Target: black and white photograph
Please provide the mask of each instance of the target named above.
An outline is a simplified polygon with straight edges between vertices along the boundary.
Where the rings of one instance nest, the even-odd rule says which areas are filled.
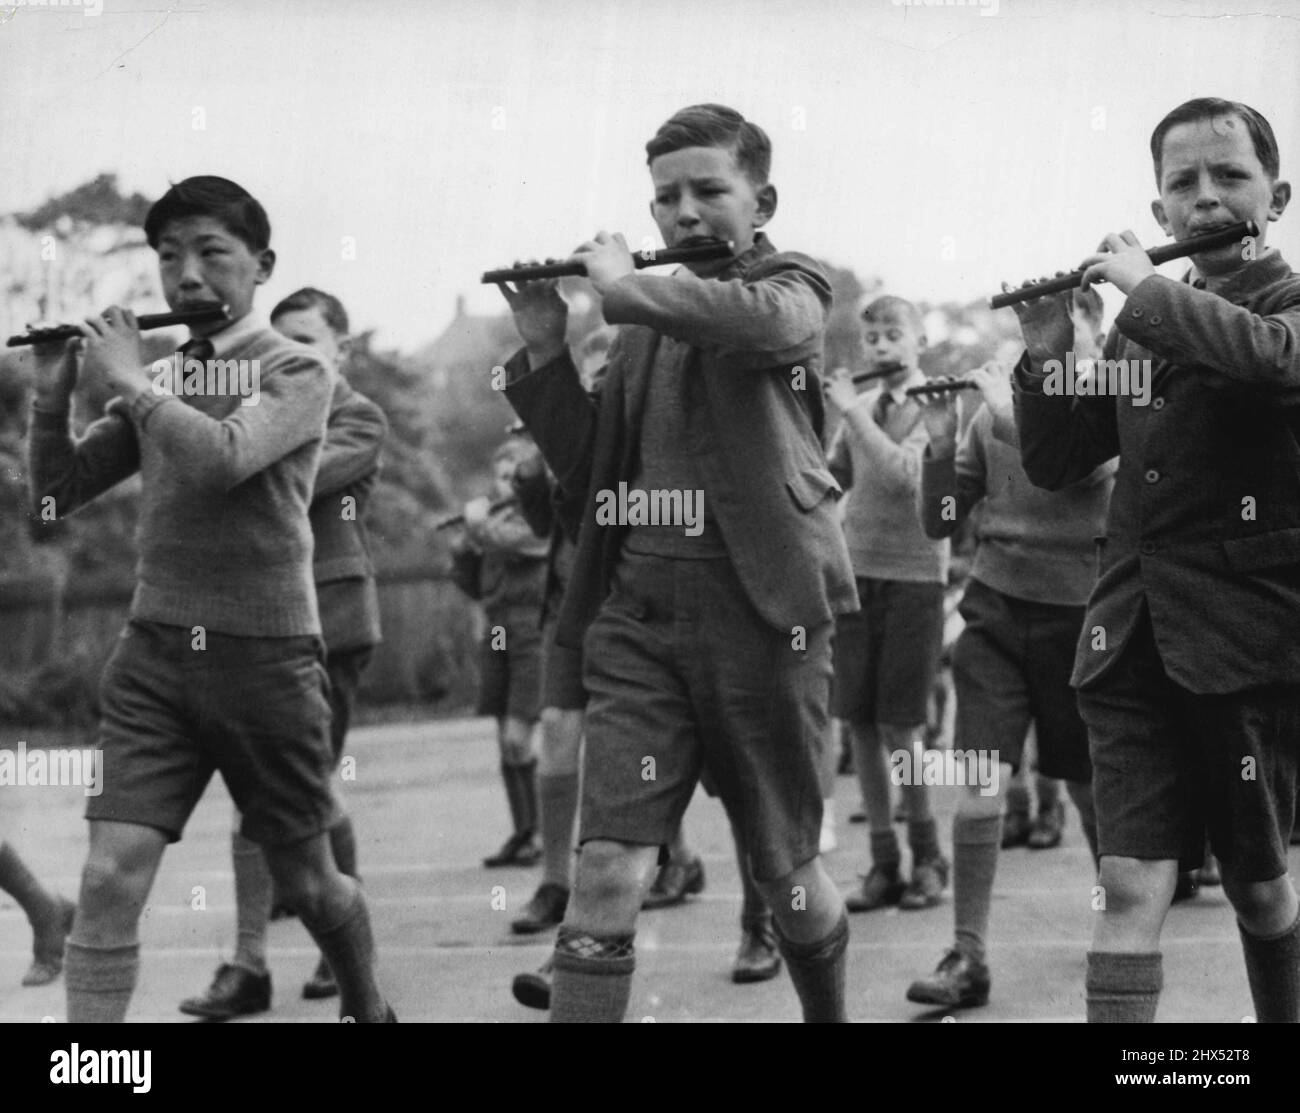
[[[1296,1077],[1264,1024],[1300,1021],[1300,271],[1300,224],[1289,179],[1300,156],[1300,5],[1294,0],[170,0],[0,0],[0,1022],[29,1026],[16,1093],[98,1085],[127,1095],[192,1091],[206,1040],[161,1025],[873,1023],[880,1069],[928,1045],[996,1063],[1024,1025],[1091,1025],[1064,1085],[1084,1094],[1235,1089]],[[236,1043],[277,1073],[313,1046],[281,1028]],[[471,1060],[490,1075],[520,1041],[508,1039]],[[926,1095],[967,1092],[921,1070]],[[912,1024],[956,1026],[937,1042]]]

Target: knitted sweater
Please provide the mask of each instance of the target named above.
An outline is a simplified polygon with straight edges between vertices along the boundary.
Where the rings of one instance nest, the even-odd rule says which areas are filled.
[[[143,479],[138,534],[137,584],[130,611],[133,618],[242,636],[280,637],[320,633],[312,567],[313,542],[307,513],[332,393],[331,375],[317,354],[265,327],[240,330],[240,339],[220,354],[224,359],[257,361],[260,379],[256,405],[243,405],[236,395],[161,395],[148,388],[130,404],[115,398],[79,441],[71,437],[68,411],[50,412],[33,405],[29,450],[33,505],[52,495],[57,515],[66,515],[139,470]]]

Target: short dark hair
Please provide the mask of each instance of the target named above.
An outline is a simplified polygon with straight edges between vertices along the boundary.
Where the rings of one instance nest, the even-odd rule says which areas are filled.
[[[756,186],[767,184],[771,162],[771,141],[761,127],[748,121],[734,109],[716,104],[698,104],[681,109],[662,125],[646,146],[648,165],[662,155],[690,147],[718,147],[732,151],[737,165]]]
[[[349,320],[344,307],[340,300],[333,295],[312,287],[304,287],[290,294],[277,303],[269,316],[272,321],[289,312],[318,309],[326,323],[336,335],[345,336],[349,333]]]
[[[912,324],[919,335],[924,335],[924,323],[919,310],[914,303],[896,295],[885,295],[875,299],[865,306],[861,314],[863,321],[880,322],[886,320],[904,320]]]
[[[271,231],[269,219],[262,205],[242,187],[230,180],[215,176],[195,176],[171,185],[165,194],[151,206],[145,218],[144,229],[149,245],[155,250],[166,227],[174,221],[197,216],[208,216],[220,221],[230,233],[245,243],[251,251],[262,251],[269,247]]]
[[[1256,155],[1270,180],[1276,180],[1280,173],[1280,158],[1278,144],[1270,124],[1262,114],[1244,103],[1213,97],[1204,97],[1187,101],[1171,111],[1158,124],[1152,134],[1150,143],[1157,185],[1159,185],[1162,171],[1163,145],[1168,132],[1177,125],[1228,116],[1237,116],[1243,121],[1252,140]]]

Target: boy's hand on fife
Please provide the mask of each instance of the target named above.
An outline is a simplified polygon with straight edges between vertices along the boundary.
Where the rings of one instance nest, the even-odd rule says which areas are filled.
[[[1011,307],[1017,316],[1029,356],[1035,364],[1040,365],[1050,359],[1061,359],[1074,343],[1074,325],[1070,314],[1071,292],[1053,294],[1018,303]],[[1034,285],[1049,280],[1044,277],[1037,280],[1025,280],[1021,287]],[[1014,288],[1003,281],[1001,289],[1010,293]],[[1065,272],[1058,271],[1056,277],[1062,277]]]
[[[584,264],[588,278],[599,293],[603,296],[613,284],[626,275],[634,272],[635,268],[632,255],[623,236],[600,231],[595,238],[580,245],[574,252],[574,257]]]
[[[989,360],[984,365],[969,372],[965,377],[976,385],[989,409],[995,413],[1013,406],[1013,397],[1008,368],[994,360]]]
[[[83,380],[92,385],[102,381],[111,391],[129,402],[145,390],[148,378],[141,364],[140,339],[134,313],[113,305],[100,317],[87,318],[81,327],[85,356],[82,371]]]
[[[1127,295],[1142,281],[1157,271],[1131,229],[1118,234],[1112,233],[1107,235],[1100,244],[1097,252],[1087,257],[1080,265],[1084,272],[1080,288],[1085,291],[1095,281],[1107,281],[1119,288]]]
[[[915,396],[922,407],[921,415],[929,437],[931,455],[938,459],[951,458],[955,453],[958,424],[957,391]]]
[[[859,394],[848,369],[840,366],[829,373],[824,381],[824,391],[826,399],[837,415],[842,417],[845,413],[864,400],[870,394]]]
[[[534,370],[557,357],[564,351],[568,312],[567,304],[558,291],[558,279],[542,279],[517,283],[513,289],[506,283],[498,284],[513,313],[516,327],[527,351],[530,368]],[[548,258],[547,263],[556,262]]]
[[[80,339],[33,345],[35,368],[35,401],[44,409],[56,412],[66,411],[70,398],[77,381],[79,356],[81,345]]]
[[[463,512],[466,529],[471,531],[479,528],[486,522],[489,515],[490,501],[486,496],[481,496],[466,503]]]

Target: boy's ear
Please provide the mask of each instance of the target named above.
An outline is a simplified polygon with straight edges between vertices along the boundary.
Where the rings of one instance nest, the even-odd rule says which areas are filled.
[[[1268,218],[1270,222],[1278,220],[1289,203],[1291,196],[1291,187],[1288,182],[1279,180],[1272,185]]]
[[[339,361],[340,365],[350,354],[352,348],[353,340],[349,334],[336,339],[339,355]]]
[[[1167,219],[1163,201],[1158,198],[1151,202],[1151,210],[1154,217],[1157,222],[1166,235],[1172,235],[1171,227]]]
[[[754,228],[760,228],[768,222],[774,215],[777,207],[778,197],[776,187],[768,183],[759,188],[757,195],[758,206],[753,222]]]
[[[272,249],[267,248],[257,253],[256,257],[258,265],[258,269],[255,279],[255,284],[263,284],[269,280],[273,273],[276,261],[276,254]]]

